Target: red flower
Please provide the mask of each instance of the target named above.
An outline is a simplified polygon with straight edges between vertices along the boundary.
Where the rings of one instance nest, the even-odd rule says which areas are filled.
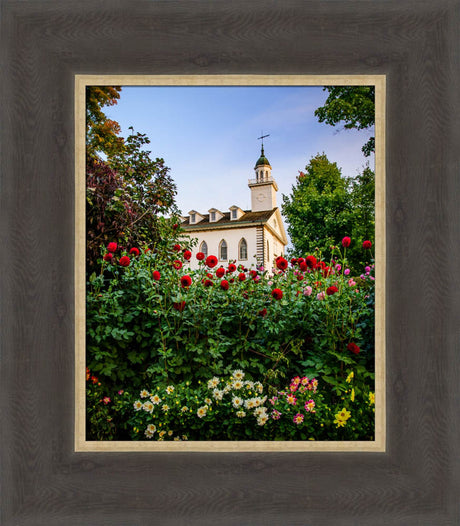
[[[220,278],[225,274],[225,269],[222,267],[221,267],[216,270],[216,275],[219,279]]]
[[[119,261],[119,264],[124,267],[125,267],[129,266],[130,262],[130,258],[127,256],[122,256]]]
[[[301,281],[305,278],[304,277],[302,274],[298,274],[297,276],[297,280],[300,281]]]
[[[307,256],[306,261],[307,266],[311,269],[315,268],[317,261],[317,260],[314,256],[310,255],[311,256]]]
[[[351,242],[351,238],[347,236],[342,239],[342,246],[346,248],[350,246]]]
[[[228,265],[228,272],[232,273],[233,272],[236,270],[236,265],[232,263]]]
[[[229,282],[226,280],[222,280],[220,284],[222,289],[224,290],[228,290],[229,286]]]
[[[276,264],[277,268],[284,271],[285,270],[287,269],[288,265],[288,264],[287,260],[282,257],[278,258],[277,257]]]
[[[176,244],[173,246],[173,250],[177,252],[181,250],[181,246],[179,244]]]
[[[97,384],[98,382],[98,378],[94,376],[91,376],[91,380],[93,384]]]
[[[110,252],[115,252],[117,249],[117,244],[116,242],[112,242],[108,244],[107,249]]]
[[[239,272],[238,279],[238,280],[242,282],[243,281],[246,279],[246,275],[242,272],[240,274]]]
[[[279,300],[283,297],[283,293],[280,289],[276,288],[274,290],[273,288],[271,295],[272,293],[273,298]]]
[[[183,254],[185,260],[190,260],[192,255],[191,251],[187,250],[185,250]]]
[[[348,350],[353,353],[357,355],[358,355],[360,351],[360,347],[355,344],[356,343],[350,342],[347,346],[347,350]]]
[[[197,260],[201,261],[202,260],[205,258],[205,254],[202,252],[198,252],[196,255]]]
[[[211,268],[215,267],[217,265],[218,261],[217,257],[213,255],[211,255],[207,257],[205,262],[208,267]]]
[[[177,229],[179,225],[178,224],[174,224],[172,228],[174,229],[172,230],[176,230]]]
[[[323,276],[323,277],[327,277],[330,273],[331,271],[330,267],[326,266],[325,266],[322,272]]]
[[[264,308],[258,312],[258,315],[264,317],[266,316],[267,312],[266,308]]]
[[[130,249],[129,253],[133,255],[138,256],[140,252],[138,248],[134,247]]]
[[[291,260],[290,261],[292,266],[293,266],[298,262],[297,258],[291,258]]]
[[[363,243],[363,248],[365,249],[369,249],[373,246],[372,245],[371,241],[367,240],[366,239]]]
[[[306,272],[308,267],[307,263],[304,261],[303,261],[299,263],[299,267],[301,271]]]
[[[111,252],[107,252],[103,257],[104,261],[111,262],[113,258],[113,254]]]
[[[144,251],[144,253],[147,253],[151,251],[151,249],[149,248],[145,248]]]
[[[254,278],[258,275],[257,271],[253,270],[251,270],[250,273],[251,277]]]
[[[181,269],[182,267],[182,262],[178,260],[175,260],[173,263],[173,267],[177,270]]]
[[[189,275],[185,275],[181,277],[180,280],[181,285],[183,288],[188,287],[191,285],[192,281],[191,277]]]
[[[110,397],[107,397],[107,396],[102,399],[104,400],[102,400],[105,405],[106,405],[111,402],[111,401]]]
[[[228,281],[230,281],[230,283],[234,283],[234,278],[232,278]]]
[[[173,303],[173,308],[178,311],[181,312],[184,310],[185,306],[185,301],[180,301],[182,302],[177,302]]]
[[[157,281],[159,281],[161,276],[159,271],[155,270],[157,271],[153,271],[153,279]]]
[[[207,287],[212,286],[213,284],[212,280],[208,279],[204,280],[202,282],[206,288]]]
[[[330,296],[338,292],[338,288],[335,286],[331,286],[326,289],[326,294]]]

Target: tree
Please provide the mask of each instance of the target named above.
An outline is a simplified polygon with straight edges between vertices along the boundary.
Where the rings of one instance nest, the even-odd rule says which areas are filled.
[[[343,237],[350,236],[353,244],[347,249],[347,259],[354,270],[361,272],[362,264],[367,263],[368,255],[362,249],[363,240],[374,242],[374,173],[368,166],[355,178],[344,178],[336,163],[330,162],[324,153],[317,155],[311,159],[304,172],[300,172],[290,196],[283,195],[282,212],[288,222],[288,231],[292,244],[291,255],[298,257],[312,254],[317,248],[323,259],[328,260],[331,254],[330,246],[339,244]]]
[[[329,95],[324,105],[315,111],[315,116],[317,116],[319,121],[334,126],[340,122],[345,122],[344,129],[350,129],[354,128],[359,130],[371,128],[375,123],[375,86],[329,86],[323,89],[329,91]],[[375,151],[375,137],[371,137],[362,148],[364,155],[368,156]]]
[[[87,271],[92,272],[96,267],[101,245],[114,241],[127,248],[137,245],[154,244],[161,238],[158,215],[165,214],[177,215],[178,211],[175,204],[176,187],[162,158],[152,159],[149,151],[144,148],[151,141],[143,134],[134,132],[125,139],[119,135],[120,127],[118,123],[107,118],[102,110],[103,106],[116,104],[120,89],[109,87],[90,87],[87,92],[87,156],[86,169],[87,187],[86,191],[87,199],[86,215],[87,223]]]
[[[318,249],[326,258],[330,253],[330,246],[336,244],[345,234],[351,230],[351,205],[347,191],[348,181],[342,177],[341,172],[336,163],[330,162],[325,154],[318,154],[311,159],[304,172],[299,172],[296,185],[293,186],[291,196],[283,196],[282,212],[288,223],[288,230],[293,246],[293,254],[301,255],[311,253]]]

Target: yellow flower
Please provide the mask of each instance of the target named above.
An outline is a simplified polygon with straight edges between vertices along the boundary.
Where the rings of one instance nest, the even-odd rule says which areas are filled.
[[[337,424],[337,427],[344,427],[346,424],[346,420],[337,419],[337,417],[334,421],[335,424]]]
[[[352,388],[351,393],[351,394],[350,398],[353,403],[355,399],[355,393],[354,388]]]
[[[354,373],[353,371],[347,376],[346,381],[348,383],[352,382],[351,381],[354,377]]]
[[[370,391],[369,396],[369,403],[370,405],[374,405],[375,403],[375,393],[371,393]]]
[[[339,413],[335,414],[335,418],[338,420],[346,421],[347,420],[350,418],[351,414],[350,412],[345,409],[347,408],[343,408]]]

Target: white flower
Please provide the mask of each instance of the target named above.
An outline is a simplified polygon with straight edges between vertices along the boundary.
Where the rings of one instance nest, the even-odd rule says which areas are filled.
[[[261,426],[265,425],[268,419],[268,415],[264,413],[263,415],[259,416],[259,418],[257,420],[258,425]]]
[[[250,398],[252,399],[247,399],[244,403],[244,407],[247,409],[252,409],[256,407],[256,403],[254,398]]]
[[[181,413],[182,412],[184,413],[188,411],[188,407],[187,406],[183,406],[181,409]]]
[[[154,424],[150,424],[147,426],[147,430],[151,433],[152,433],[152,434],[156,432],[156,426]]]
[[[240,407],[243,403],[243,399],[237,396],[235,396],[234,398],[233,396],[232,403],[235,408],[236,408]]]
[[[156,394],[150,397],[151,402],[155,405],[159,404],[161,402],[161,398]]]
[[[254,415],[257,417],[262,417],[260,416],[266,415],[266,411],[267,411],[265,407],[257,407],[254,411]]]
[[[230,392],[232,388],[232,384],[228,384],[224,387],[223,391],[225,395],[226,394]]]
[[[244,385],[244,383],[240,380],[235,380],[232,385],[233,389],[237,390],[241,389]]]
[[[240,410],[236,412],[236,416],[239,418],[242,418],[246,416],[246,415],[245,411],[241,410]]]
[[[146,390],[145,389],[140,392],[140,397],[142,398],[146,398],[150,396],[150,393]]]
[[[263,391],[263,386],[261,382],[255,382],[254,384],[254,388],[261,394]]]
[[[243,371],[238,369],[233,372],[232,375],[235,380],[241,380],[243,379],[245,374],[244,373]]]
[[[151,401],[146,401],[145,403],[144,401],[143,407],[144,411],[152,413],[154,408],[154,406]]]
[[[210,380],[209,380],[207,385],[208,387],[208,389],[214,389],[218,385],[220,381],[219,378],[215,377],[214,377]]]
[[[253,389],[254,387],[254,383],[251,381],[247,380],[246,382],[245,380],[245,386],[250,389]]]
[[[213,394],[214,398],[218,400],[222,400],[224,393],[222,390],[214,389]]]
[[[150,439],[153,437],[154,433],[149,431],[150,430],[146,429],[144,434],[145,434],[146,437]]]
[[[202,417],[206,416],[208,407],[207,406],[203,406],[197,409],[197,416],[200,418],[204,418]]]
[[[141,401],[137,400],[138,401],[135,401],[133,405],[134,409],[134,410],[138,411],[143,408],[143,403]]]
[[[172,394],[174,391],[174,386],[167,386],[166,390],[167,394]]]
[[[185,435],[183,435],[182,438],[183,441],[187,441],[188,439],[189,438]]]
[[[208,406],[212,404],[212,400],[208,398],[204,398],[206,399],[204,400],[206,405],[208,405]]]
[[[168,412],[170,408],[169,407],[167,404],[164,404],[162,407],[162,411],[164,412]]]
[[[168,431],[168,436],[172,436],[173,435],[173,431],[171,430]]]

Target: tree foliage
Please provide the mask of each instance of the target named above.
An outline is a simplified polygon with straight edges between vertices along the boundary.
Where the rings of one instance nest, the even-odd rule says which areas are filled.
[[[151,152],[144,148],[151,142],[144,134],[132,132],[126,139],[120,136],[120,127],[118,123],[107,118],[103,111],[103,106],[116,104],[119,98],[120,88],[94,86],[87,89],[87,133],[86,190],[87,204],[86,211],[87,233],[87,272],[93,271],[100,253],[100,246],[111,241],[116,241],[123,246],[130,246],[155,243],[161,235],[158,220],[159,214],[178,214],[175,204],[176,187],[162,158],[151,158]]]
[[[350,263],[357,271],[365,260],[361,243],[366,239],[374,242],[374,174],[368,166],[355,179],[343,177],[336,163],[330,162],[324,153],[317,155],[311,159],[304,172],[300,172],[290,196],[283,195],[282,212],[288,222],[288,231],[293,247],[290,253],[295,256],[302,256],[318,251],[327,259],[331,253],[330,247],[337,244],[346,236],[350,236],[354,242],[346,254]]]
[[[329,91],[329,95],[324,105],[315,111],[315,116],[317,116],[319,121],[334,126],[340,122],[344,122],[344,129],[351,129],[353,128],[358,130],[371,128],[375,123],[375,90],[374,86],[328,86],[323,89]],[[371,137],[362,148],[364,155],[368,156],[375,151],[375,137]]]

